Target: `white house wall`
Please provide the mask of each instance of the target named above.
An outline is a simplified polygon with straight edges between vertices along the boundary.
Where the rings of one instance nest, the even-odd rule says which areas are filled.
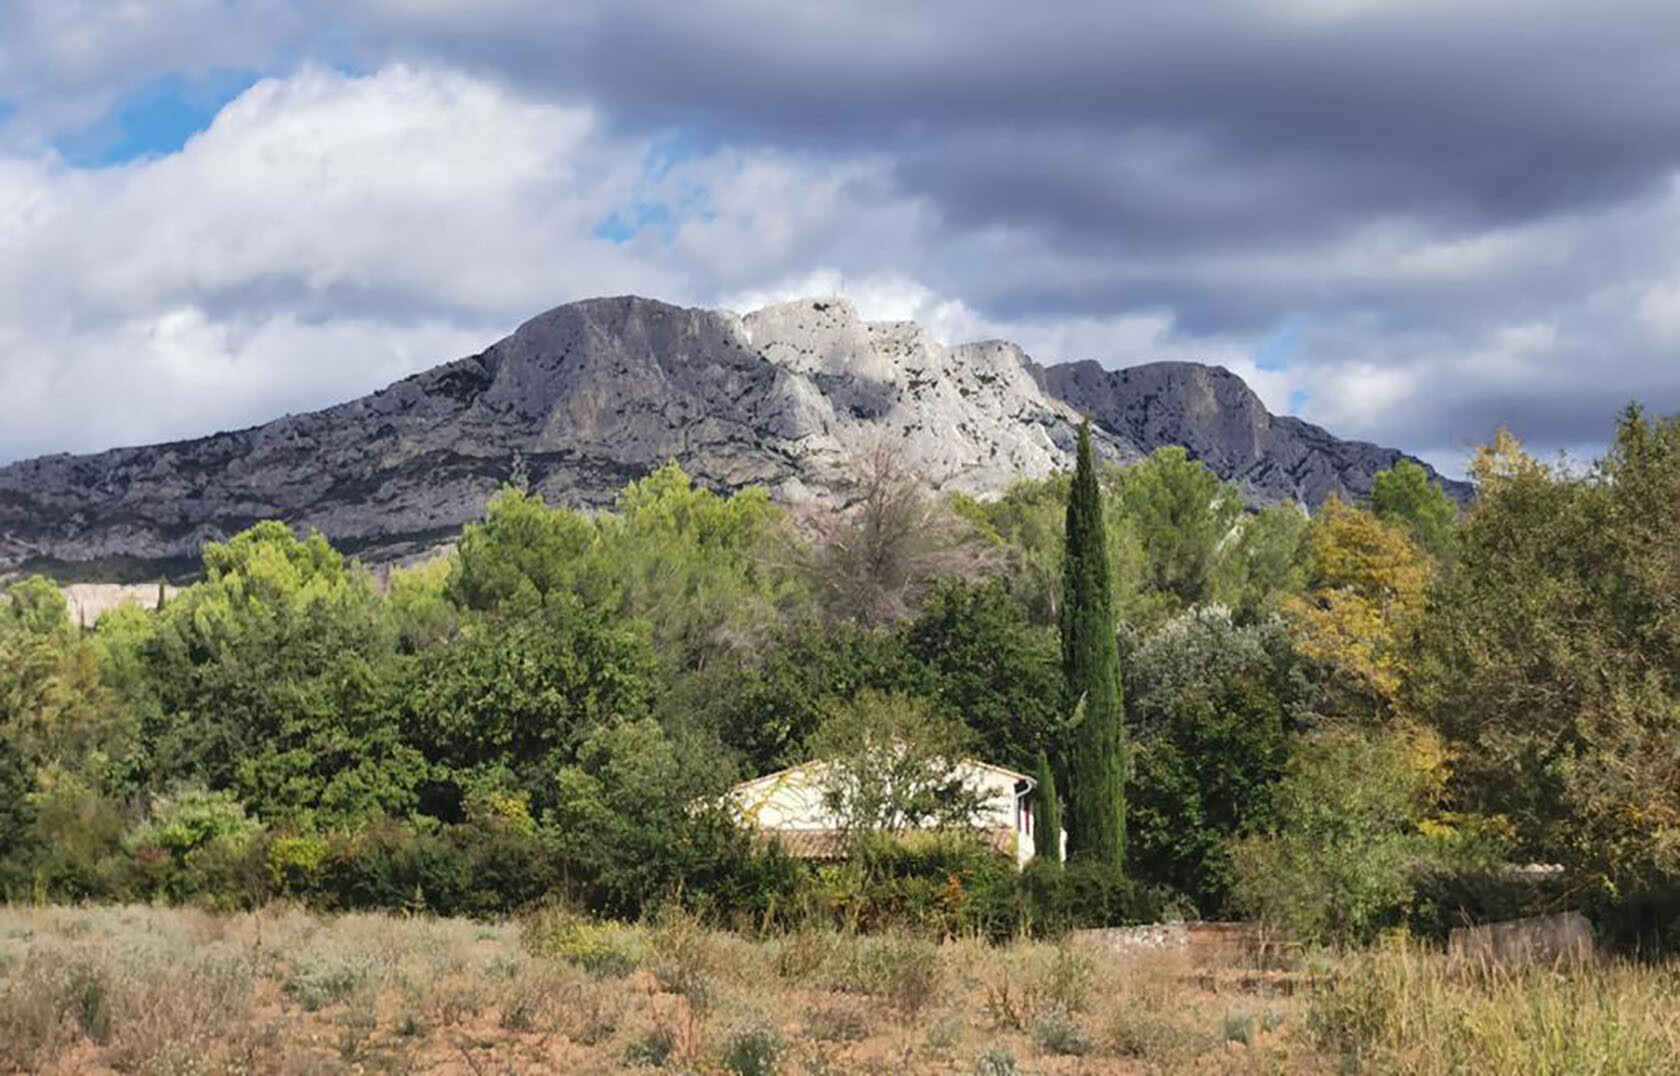
[[[833,832],[843,828],[843,822],[824,800],[823,762],[812,762],[741,784],[728,794],[728,799],[743,821],[765,831],[791,834]],[[1014,772],[975,762],[966,762],[958,766],[955,774],[976,793],[981,807],[974,821],[977,828],[992,832],[1004,831],[1015,835],[1013,851],[1018,864],[1024,865],[1033,856],[1033,844],[1027,820],[1018,814],[1018,788],[1025,778]]]

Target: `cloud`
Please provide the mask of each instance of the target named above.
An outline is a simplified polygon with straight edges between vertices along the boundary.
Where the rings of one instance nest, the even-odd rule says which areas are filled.
[[[525,100],[458,73],[397,67],[357,78],[316,69],[259,83],[238,97],[178,154],[95,171],[73,169],[52,157],[0,160],[0,200],[17,209],[0,227],[0,323],[6,329],[3,372],[10,416],[0,435],[0,455],[102,447],[116,439],[176,436],[269,417],[285,408],[326,404],[376,387],[388,379],[475,350],[555,299],[600,290],[675,290],[672,277],[589,236],[589,227],[639,173],[634,152],[603,141],[590,111]]]
[[[1672,61],[1680,10],[1667,0],[1402,2],[1398,0],[1222,0],[1192,5],[855,0],[847,4],[722,0],[701,4],[423,0],[161,0],[147,4],[0,0],[0,99],[16,105],[0,134],[0,385],[34,394],[185,312],[203,321],[181,352],[273,365],[248,397],[207,371],[203,418],[258,419],[262,401],[323,402],[384,374],[380,334],[423,352],[388,369],[444,359],[563,299],[632,290],[691,304],[843,286],[866,307],[924,319],[946,338],[1014,337],[1041,359],[1092,357],[1114,366],[1167,357],[1219,362],[1243,374],[1276,410],[1290,404],[1340,434],[1394,443],[1448,462],[1503,420],[1540,445],[1592,445],[1627,398],[1680,410],[1680,195],[1680,69]],[[54,140],[108,120],[158,79],[201,80],[231,69],[263,76],[178,152],[89,174],[57,158]],[[0,456],[102,443],[34,419],[0,431]],[[306,383],[272,350],[242,350],[264,331],[339,355]],[[202,391],[185,370],[158,374],[183,397]]]

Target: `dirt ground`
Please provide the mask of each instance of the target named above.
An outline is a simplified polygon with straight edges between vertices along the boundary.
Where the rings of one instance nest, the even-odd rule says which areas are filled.
[[[290,908],[220,917],[188,909],[122,908],[0,908],[0,1070],[48,1073],[567,1073],[978,1073],[1309,1072],[1330,1070],[1302,1033],[1298,987],[1312,972],[1276,968],[1227,939],[1136,946],[1102,936],[991,946],[978,941],[812,933],[757,940],[710,932],[682,919],[638,928],[555,919],[519,925],[355,915],[323,918]]]

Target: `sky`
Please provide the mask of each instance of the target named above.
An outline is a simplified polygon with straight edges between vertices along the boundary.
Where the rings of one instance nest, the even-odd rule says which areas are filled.
[[[1405,448],[1452,472],[1503,423],[1541,453],[1597,454],[1626,403],[1680,412],[1680,3],[1664,0],[1204,0],[1198,4],[903,0],[0,0],[0,460],[202,435],[352,398],[422,368],[478,351],[538,312],[578,298],[627,293],[736,310],[807,294],[846,294],[871,318],[917,318],[946,340],[1012,338],[1043,363],[1091,358],[1113,368],[1172,358],[1221,364],[1242,375],[1269,405],[1347,436]]]

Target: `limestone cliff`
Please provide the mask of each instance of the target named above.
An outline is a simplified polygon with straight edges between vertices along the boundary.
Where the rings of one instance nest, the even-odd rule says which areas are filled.
[[[111,579],[189,573],[201,545],[270,517],[319,528],[344,550],[381,560],[424,549],[452,537],[521,462],[533,488],[554,502],[603,506],[626,481],[674,457],[699,480],[722,489],[762,483],[782,500],[843,499],[859,456],[885,440],[933,487],[984,493],[1067,466],[1082,412],[1092,416],[1104,454],[1125,463],[1164,443],[1182,443],[1222,475],[1236,479],[1252,503],[1365,492],[1371,475],[1400,457],[1396,451],[1342,441],[1297,420],[1270,416],[1234,374],[1189,364],[1161,364],[1111,373],[1091,362],[1039,369],[1012,343],[990,342],[945,346],[916,324],[866,322],[845,299],[801,300],[742,315],[623,296],[568,304],[538,316],[483,352],[412,376],[360,400],[192,441],[22,461],[0,469],[0,573],[42,569],[64,577]]]

